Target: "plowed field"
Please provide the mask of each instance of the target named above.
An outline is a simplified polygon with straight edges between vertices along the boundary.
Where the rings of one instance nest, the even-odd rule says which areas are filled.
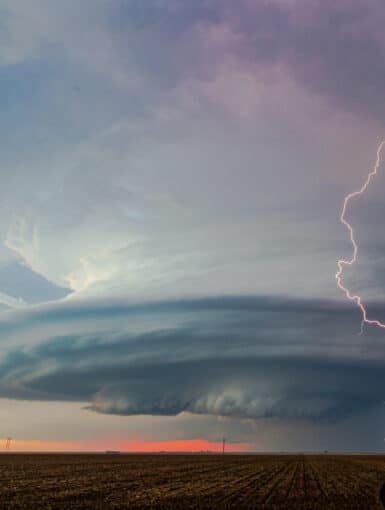
[[[385,456],[299,455],[124,455],[55,455],[2,454],[0,458],[0,509],[9,509],[145,509],[225,509],[229,508],[238,509],[371,509],[382,508],[380,500],[381,488],[385,481]]]

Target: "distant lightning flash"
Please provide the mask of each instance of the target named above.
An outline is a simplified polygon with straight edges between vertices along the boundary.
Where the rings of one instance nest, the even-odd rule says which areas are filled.
[[[371,180],[376,174],[381,162],[381,156],[382,150],[385,145],[385,139],[378,145],[376,162],[371,172],[367,176],[366,181],[360,189],[347,195],[344,200],[340,218],[341,223],[346,226],[349,232],[353,250],[352,256],[350,260],[339,259],[337,263],[338,270],[335,276],[338,286],[345,294],[348,299],[356,303],[356,304],[360,309],[362,314],[361,333],[362,335],[364,324],[376,325],[381,328],[385,329],[385,324],[376,319],[368,319],[367,311],[361,297],[358,294],[354,295],[342,284],[342,277],[343,267],[347,265],[352,266],[357,259],[358,247],[354,237],[354,232],[353,228],[345,218],[346,209],[350,200],[362,194],[367,188]]]

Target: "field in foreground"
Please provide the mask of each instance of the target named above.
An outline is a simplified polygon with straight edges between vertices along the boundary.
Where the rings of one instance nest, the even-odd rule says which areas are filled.
[[[3,454],[0,458],[0,509],[137,509],[141,508],[166,509],[224,509],[228,508],[299,509],[370,509],[382,508],[379,496],[381,487],[385,481],[385,456],[299,455],[149,455],[85,455],[53,454],[47,455]]]

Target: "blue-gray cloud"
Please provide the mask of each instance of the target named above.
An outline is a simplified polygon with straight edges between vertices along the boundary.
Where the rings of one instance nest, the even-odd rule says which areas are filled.
[[[378,4],[308,2],[275,2],[188,1],[89,3],[38,1],[32,8],[29,2],[6,2],[2,5],[9,39],[3,68],[7,78],[4,93],[9,95],[12,106],[3,122],[5,172],[2,186],[0,235],[12,252],[46,280],[87,295],[171,296],[225,293],[290,293],[297,295],[331,296],[334,291],[333,271],[338,252],[334,241],[339,235],[337,213],[345,188],[336,175],[341,162],[329,140],[329,112],[321,119],[307,105],[322,103],[325,97],[344,110],[359,109],[378,120],[382,109],[375,104],[383,84],[374,67],[381,47],[381,33],[371,28],[378,22]],[[353,137],[355,148],[342,164],[354,174],[363,170],[355,155],[360,151],[364,163],[372,148]],[[368,67],[375,91],[367,92],[364,66]],[[303,279],[301,269],[312,264],[320,270]],[[351,135],[349,119],[342,130],[341,139]],[[15,151],[7,141],[9,136],[20,149]],[[26,94],[24,83],[32,85]],[[330,123],[337,130],[336,117]],[[49,137],[42,145],[40,137]]]
[[[71,401],[71,410],[86,405],[90,422],[121,423],[126,433],[152,418],[118,420],[101,414],[159,416],[150,434],[158,435],[160,422],[188,438],[196,432],[193,423],[212,423],[212,434],[218,434],[218,423],[233,423],[234,431],[226,437],[237,437],[244,418],[280,418],[273,423],[294,428],[300,419],[311,421],[303,426],[313,430],[343,429],[335,444],[344,444],[345,429],[340,423],[319,426],[314,423],[370,419],[372,428],[384,422],[373,417],[382,406],[385,362],[382,331],[368,327],[360,338],[360,312],[349,303],[296,299],[292,296],[344,297],[335,286],[336,258],[352,253],[347,231],[337,221],[343,195],[363,181],[385,113],[382,97],[385,83],[384,72],[383,0],[332,1],[314,0],[128,0],[106,1],[2,0],[0,38],[1,94],[5,101],[0,129],[2,148],[0,204],[0,237],[9,250],[0,250],[0,299],[23,309],[0,314],[0,396],[33,401]],[[352,202],[349,211],[360,246],[360,261],[343,275],[350,287],[379,302],[369,304],[370,315],[385,320],[383,298],[381,221],[383,184],[377,179],[375,197],[366,194],[366,200]],[[63,302],[38,306],[39,302],[61,298],[68,292],[66,286],[75,293]],[[64,424],[67,436],[76,435],[82,418],[73,416],[74,429]],[[234,297],[173,300],[179,297],[226,295]],[[240,297],[235,295],[274,294],[287,297]],[[8,427],[25,421],[14,413]],[[161,417],[185,412],[193,413],[170,420]],[[350,444],[356,445],[356,429],[352,427]],[[301,428],[293,448],[302,446]],[[96,433],[87,424],[85,436]],[[178,424],[191,420],[191,429]],[[160,302],[132,304],[149,299]],[[235,420],[215,419],[225,415]]]
[[[27,337],[38,327],[40,336],[48,323],[52,331],[70,322],[72,334],[58,335],[15,349],[9,345],[0,364],[0,396],[36,400],[56,400],[90,402],[89,407],[97,412],[119,414],[175,415],[183,412],[252,418],[278,417],[284,419],[304,419],[320,421],[334,421],[375,406],[383,398],[385,355],[378,331],[371,329],[368,336],[358,337],[359,316],[353,308],[326,302],[310,302],[285,299],[233,297],[130,306],[125,304],[45,307],[35,313],[11,315],[2,324],[3,338],[13,333]],[[108,322],[102,334],[94,325]],[[88,333],[75,333],[87,325]]]
[[[62,299],[70,293],[70,289],[59,287],[50,282],[24,265],[17,262],[13,262],[0,268],[0,287],[1,291],[16,299],[20,299],[25,303],[32,304]]]

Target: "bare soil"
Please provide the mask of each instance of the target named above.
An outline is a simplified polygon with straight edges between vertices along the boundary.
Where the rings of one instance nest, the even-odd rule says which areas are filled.
[[[88,455],[58,454],[1,454],[0,459],[0,509],[61,509],[184,509],[350,509],[382,509],[381,498],[385,496],[385,456],[348,455],[212,455],[208,454],[186,455],[114,455],[102,454]]]

